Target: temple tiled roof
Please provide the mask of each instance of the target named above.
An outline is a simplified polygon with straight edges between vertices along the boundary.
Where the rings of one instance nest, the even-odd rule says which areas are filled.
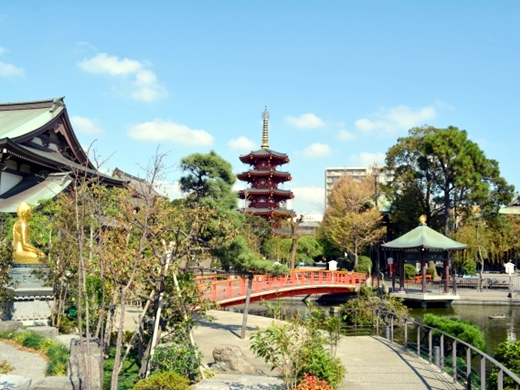
[[[0,138],[8,138],[15,139],[28,133],[39,129],[59,116],[65,109],[63,102],[63,96],[62,98],[25,102],[5,103],[0,103]]]
[[[11,180],[3,184],[4,191],[0,197],[0,211],[7,212],[16,212],[17,205],[22,201],[32,204],[37,204],[39,200],[52,198],[69,186],[78,173],[98,178],[105,184],[112,186],[123,186],[125,181],[111,176],[96,169],[89,159],[78,140],[70,122],[63,97],[58,98],[23,102],[0,103],[0,153],[3,157],[2,175],[14,175],[21,182]],[[30,167],[18,168],[24,165]]]
[[[122,186],[125,181],[104,173],[100,171],[83,166],[62,156],[62,155],[56,152],[49,152],[19,144],[16,143],[8,139],[2,139],[0,142],[0,149],[8,145],[7,153],[13,154],[26,159],[32,162],[36,162],[40,164],[46,165],[55,169],[59,169],[71,171],[75,170],[88,173],[90,175],[100,177],[103,181],[108,181],[111,185]]]
[[[68,173],[53,173],[45,177],[40,177],[34,176],[21,181],[19,184],[0,196],[0,211],[10,213],[15,213],[19,205],[22,201],[34,205],[43,199],[49,199],[53,198],[68,187],[72,183],[73,179]]]

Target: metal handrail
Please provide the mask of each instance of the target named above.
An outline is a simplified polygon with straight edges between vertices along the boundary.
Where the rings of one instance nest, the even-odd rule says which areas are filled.
[[[494,364],[498,369],[497,382],[498,390],[503,390],[503,377],[505,373],[520,386],[520,378],[492,357],[472,345],[449,334],[406,317],[380,309],[376,309],[377,333],[379,337],[379,320],[381,313],[391,318],[390,333],[390,341],[394,343],[394,318],[399,318],[404,321],[404,347],[407,348],[408,340],[408,324],[417,324],[417,354],[420,358],[421,339],[420,336],[422,328],[428,333],[428,351],[429,363],[432,364],[433,345],[432,338],[433,331],[440,333],[441,337],[440,346],[440,371],[444,373],[444,338],[452,339],[453,353],[453,383],[458,382],[457,365],[457,345],[461,345],[466,347],[466,373],[465,378],[460,378],[466,380],[466,388],[470,390],[472,388],[471,379],[471,359],[472,351],[480,355],[480,366],[481,388],[486,390],[486,361]]]

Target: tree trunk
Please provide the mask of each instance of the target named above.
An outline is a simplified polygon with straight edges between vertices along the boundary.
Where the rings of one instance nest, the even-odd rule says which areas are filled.
[[[444,196],[444,218],[445,216],[444,225],[444,235],[449,236],[450,230],[450,205],[449,186],[449,182],[447,182],[446,185]]]
[[[295,263],[297,250],[298,242],[298,237],[294,237],[293,235],[292,240],[291,254],[290,261],[291,269],[294,269],[295,267]]]
[[[116,344],[116,348],[113,369],[111,381],[111,390],[118,390],[118,386],[119,366],[122,344],[123,328],[124,324],[124,320],[126,307],[125,308],[126,302],[127,285],[122,290],[121,294],[120,305],[120,309],[119,326]]]
[[[254,275],[250,274],[252,275],[248,275],[248,283],[247,288],[246,299],[243,316],[243,320],[241,332],[241,339],[245,339],[246,330],[247,324],[247,319],[250,301],[253,279]]]

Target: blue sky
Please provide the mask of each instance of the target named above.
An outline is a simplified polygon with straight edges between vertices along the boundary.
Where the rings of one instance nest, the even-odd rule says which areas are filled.
[[[64,96],[77,136],[85,147],[93,143],[98,155],[108,159],[103,169],[118,168],[139,176],[158,147],[168,154],[164,189],[175,195],[179,160],[190,153],[214,150],[231,163],[235,172],[248,169],[237,158],[261,144],[261,114],[266,104],[271,115],[269,144],[272,149],[289,154],[291,162],[282,169],[291,171],[293,180],[283,186],[296,194],[292,206],[300,214],[324,209],[324,167],[382,164],[387,150],[412,127],[426,124],[441,127],[452,125],[468,131],[469,138],[478,143],[489,158],[498,159],[503,176],[518,189],[520,185],[519,166],[520,2],[516,1],[132,1],[3,1],[0,10],[0,102],[35,100]]]

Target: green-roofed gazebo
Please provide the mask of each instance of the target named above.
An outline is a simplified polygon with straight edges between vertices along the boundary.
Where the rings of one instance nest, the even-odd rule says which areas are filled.
[[[427,292],[426,287],[426,264],[427,258],[432,259],[439,259],[439,254],[444,264],[443,282],[444,280],[444,292],[449,294],[449,253],[454,251],[465,250],[467,245],[456,241],[444,235],[437,232],[426,225],[426,218],[422,216],[419,226],[398,238],[382,245],[383,250],[395,251],[398,258],[399,275],[400,279],[400,291],[404,291],[404,253],[416,253],[420,254],[422,277],[422,290],[423,294]]]

